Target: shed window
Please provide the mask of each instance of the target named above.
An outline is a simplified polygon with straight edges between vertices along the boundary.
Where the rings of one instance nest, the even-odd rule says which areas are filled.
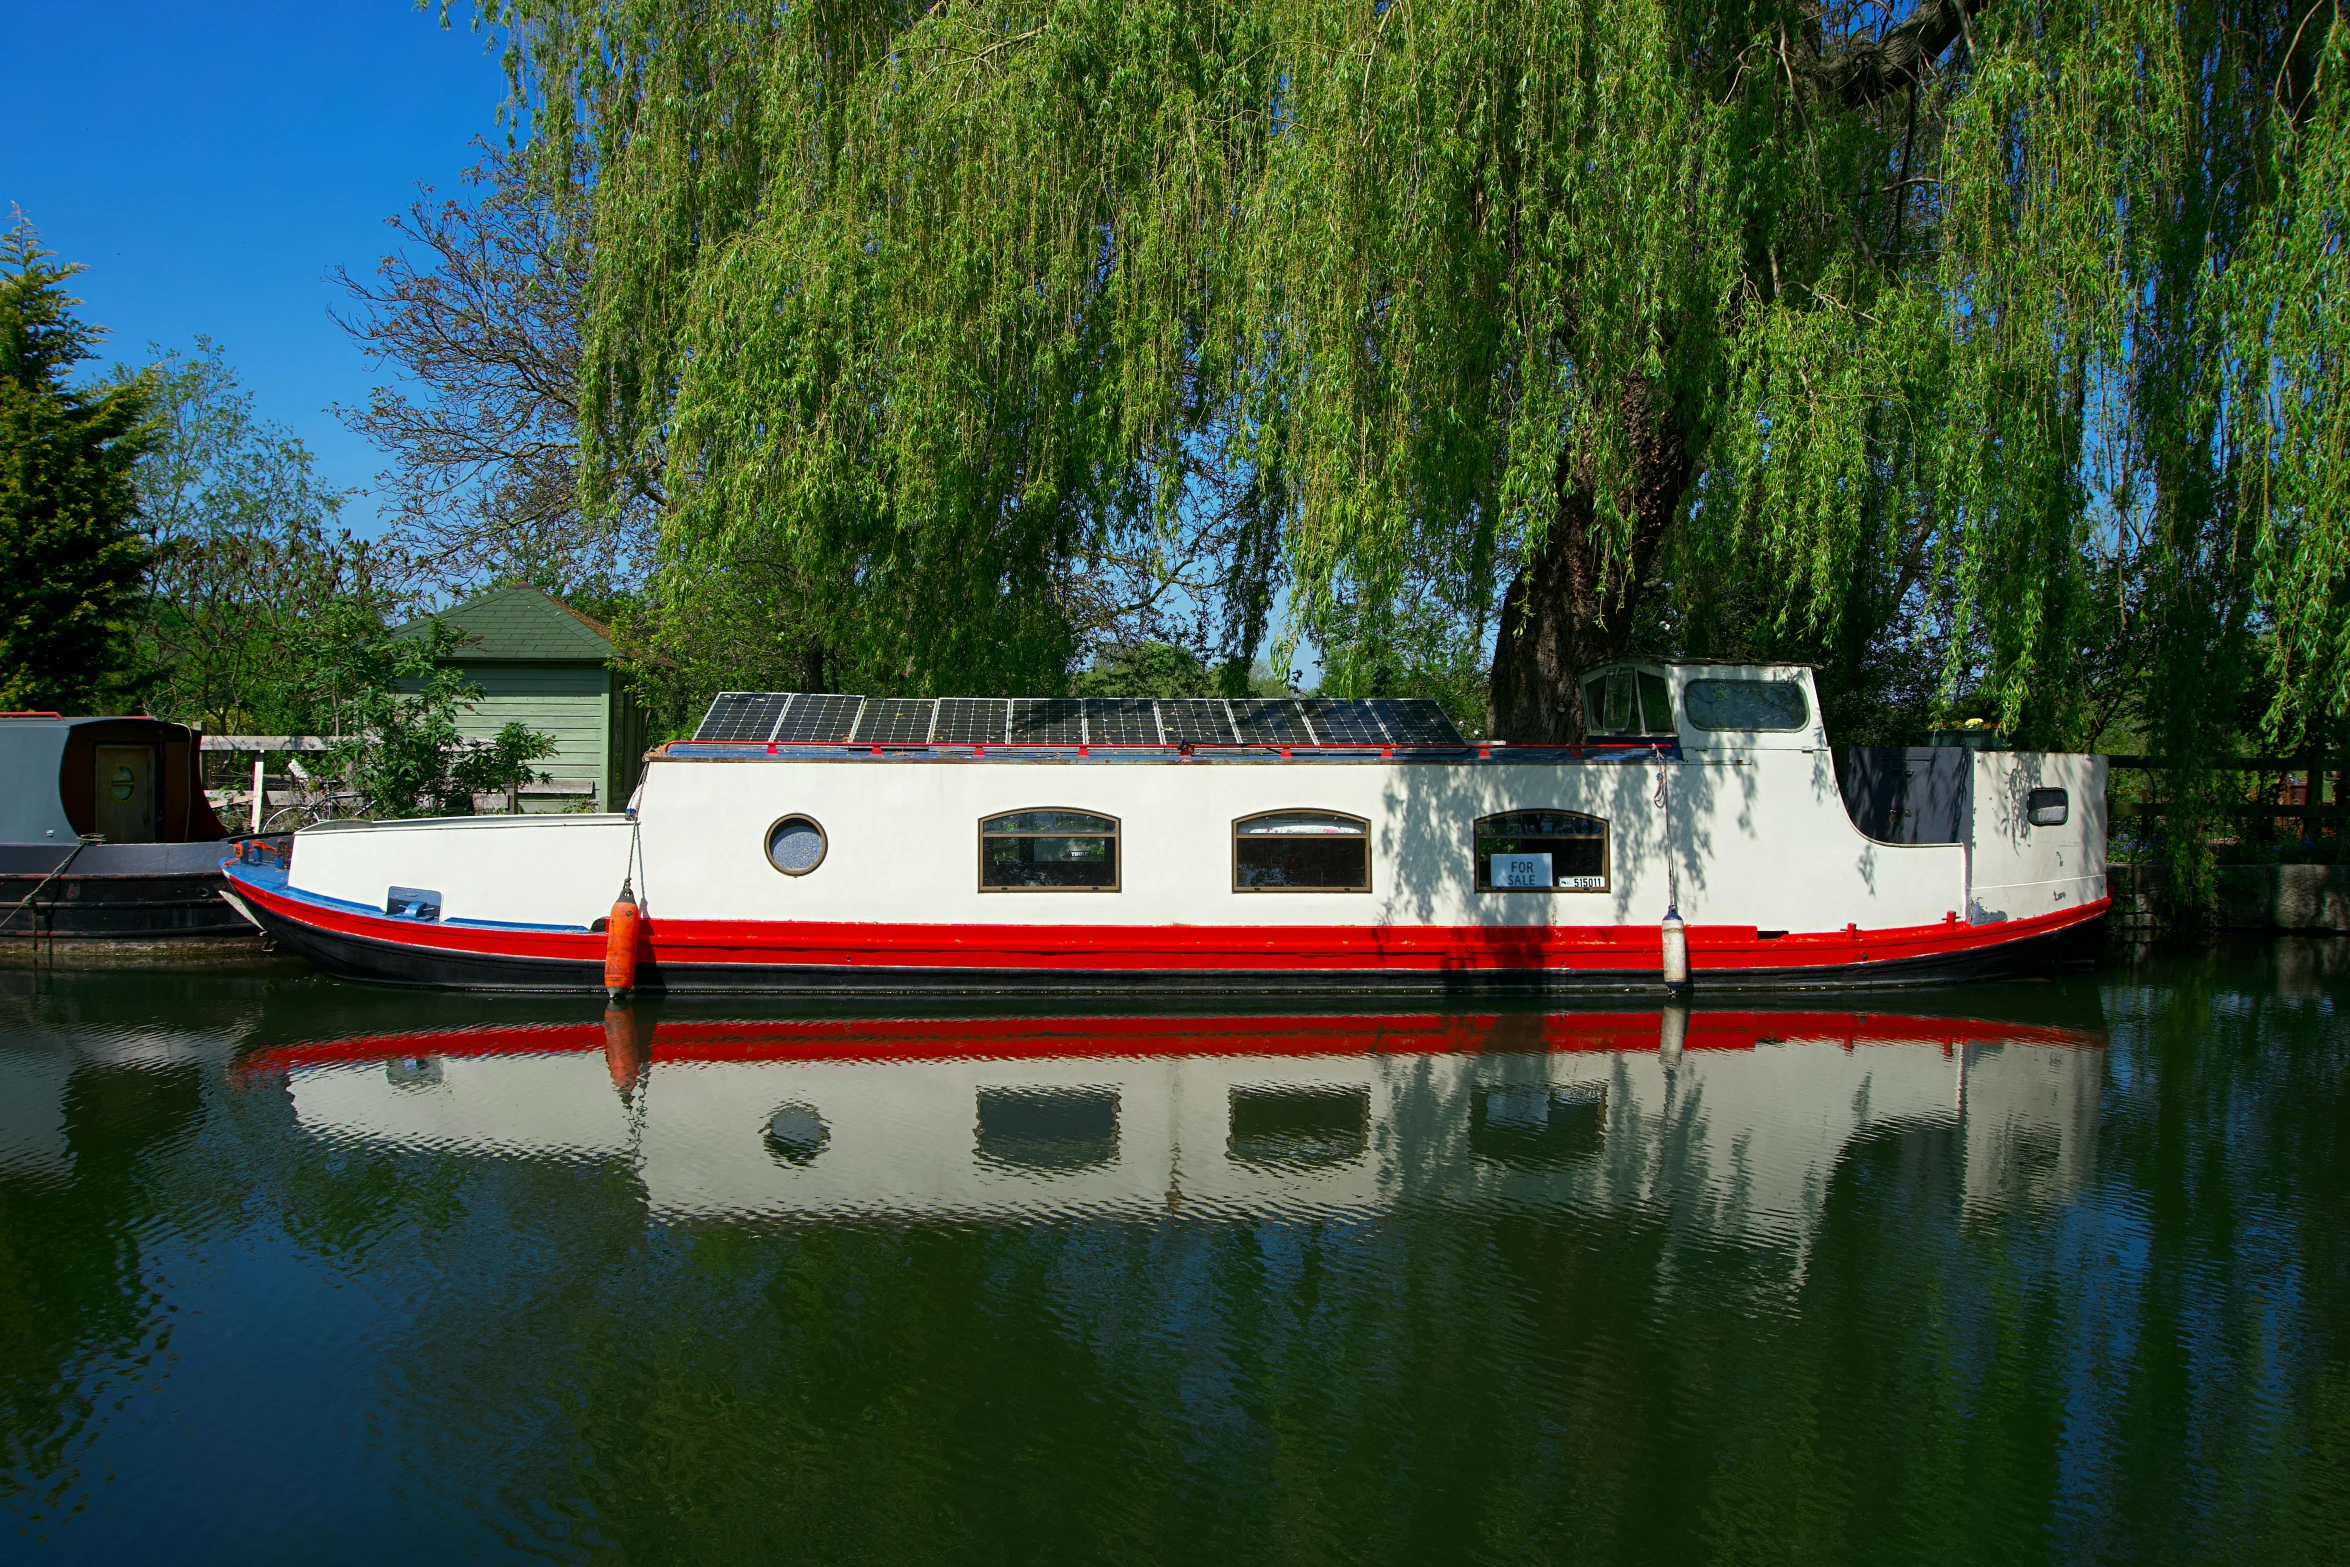
[[[1118,820],[1107,816],[1065,809],[1036,809],[988,817],[980,823],[980,890],[985,891],[1115,891],[1119,889]]]
[[[1364,819],[1333,812],[1294,810],[1249,816],[1234,823],[1234,891],[1313,891],[1368,892],[1370,888],[1368,825]]]
[[[1476,820],[1473,841],[1478,892],[1536,891],[1604,892],[1609,889],[1608,827],[1605,820],[1564,810],[1506,812]]]
[[[1791,680],[1749,679],[1704,679],[1689,681],[1684,697],[1685,713],[1693,726],[1711,731],[1797,731],[1809,723],[1809,707],[1801,684]]]

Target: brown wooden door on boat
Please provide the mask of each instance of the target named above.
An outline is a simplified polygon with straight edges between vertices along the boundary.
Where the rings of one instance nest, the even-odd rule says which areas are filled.
[[[155,842],[155,755],[152,746],[95,746],[95,830],[110,843]]]

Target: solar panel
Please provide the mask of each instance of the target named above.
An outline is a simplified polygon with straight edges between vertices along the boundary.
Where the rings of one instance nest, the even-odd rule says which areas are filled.
[[[860,696],[800,694],[794,696],[773,736],[777,741],[842,743],[848,739],[863,701]]]
[[[1008,702],[1003,699],[948,698],[939,700],[937,717],[931,737],[934,743],[976,744],[1000,744],[1005,737]]]
[[[853,742],[861,744],[923,744],[929,739],[935,704],[931,699],[884,698],[867,699],[852,736]]]
[[[1083,703],[1072,699],[1031,699],[1013,699],[1008,741],[1013,744],[1074,745],[1084,743]]]
[[[1087,699],[1084,705],[1087,738],[1092,744],[1155,745],[1162,743],[1154,703],[1147,698]]]
[[[1155,703],[1165,742],[1172,743],[1232,744],[1235,740],[1225,702],[1217,699],[1160,699]]]
[[[1397,745],[1462,747],[1467,744],[1440,704],[1431,699],[1420,698],[1410,699],[1386,698],[1372,700],[1370,705],[1388,730]]]
[[[768,739],[789,698],[786,694],[747,692],[722,692],[716,696],[694,736],[697,741],[763,742]]]
[[[1310,698],[1301,702],[1317,741],[1326,744],[1383,744],[1389,739],[1369,701],[1349,699]]]
[[[1297,703],[1291,699],[1249,699],[1230,702],[1232,716],[1242,742],[1248,744],[1311,744],[1313,738],[1302,719]]]
[[[1466,741],[1438,702],[1423,698],[1142,699],[864,698],[834,694],[722,692],[715,697],[695,733],[697,741],[892,744],[1176,745],[1181,744],[1466,746]]]

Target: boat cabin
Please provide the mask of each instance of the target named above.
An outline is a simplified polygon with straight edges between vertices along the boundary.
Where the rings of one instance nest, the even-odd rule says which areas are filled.
[[[146,717],[68,717],[53,713],[0,713],[0,844],[69,844],[90,835],[114,844],[212,842],[227,836],[202,788],[199,737],[187,726]]]

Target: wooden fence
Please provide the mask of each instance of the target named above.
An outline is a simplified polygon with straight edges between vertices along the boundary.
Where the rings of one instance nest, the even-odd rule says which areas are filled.
[[[2219,807],[2220,815],[2249,822],[2299,820],[2311,829],[2324,822],[2342,820],[2347,813],[2341,799],[2345,758],[2315,753],[2294,757],[2230,757],[2211,762],[2214,772],[2250,774],[2244,801]],[[2174,764],[2162,757],[2109,756],[2109,813],[2112,820],[2165,815],[2168,809],[2160,803],[2112,800],[2115,785],[2126,772],[2160,772]]]

